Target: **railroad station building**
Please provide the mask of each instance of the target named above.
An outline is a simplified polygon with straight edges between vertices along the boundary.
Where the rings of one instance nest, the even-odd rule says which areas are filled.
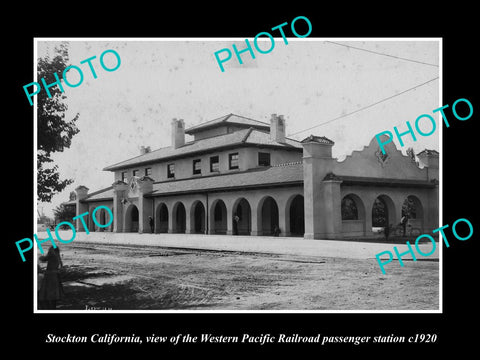
[[[341,162],[332,157],[333,141],[325,137],[311,135],[300,142],[286,137],[286,126],[284,116],[273,114],[269,123],[231,114],[187,128],[183,120],[173,119],[171,123],[171,145],[155,150],[143,147],[139,156],[103,168],[113,173],[113,184],[107,188],[91,192],[84,186],[77,186],[75,203],[77,215],[87,212],[92,213],[97,206],[104,205],[111,209],[115,219],[108,228],[98,228],[90,218],[87,225],[90,231],[152,233],[151,218],[154,233],[197,233],[206,234],[299,236],[308,239],[341,239],[351,237],[368,237],[373,235],[375,206],[382,205],[385,224],[399,224],[407,201],[413,206],[408,223],[426,233],[439,227],[439,153],[433,150],[425,150],[417,154],[418,161],[402,154],[392,142],[386,145],[386,154],[382,154],[375,138],[360,151],[354,151]],[[98,223],[105,224],[109,222],[108,213],[103,209],[96,214]],[[76,224],[78,232],[84,229],[79,218]],[[185,142],[185,134],[191,135],[194,140]]]

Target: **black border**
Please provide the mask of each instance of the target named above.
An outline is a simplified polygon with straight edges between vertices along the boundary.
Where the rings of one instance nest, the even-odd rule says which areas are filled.
[[[4,316],[10,316],[4,342],[10,348],[22,351],[27,343],[34,351],[48,350],[65,355],[83,353],[85,346],[70,344],[44,344],[47,333],[89,335],[97,332],[130,335],[213,333],[227,335],[277,333],[314,335],[318,333],[332,335],[413,335],[417,333],[436,333],[439,339],[433,344],[402,345],[410,355],[424,349],[431,355],[445,349],[458,347],[464,351],[474,346],[476,324],[471,320],[476,310],[476,261],[478,246],[478,214],[474,211],[476,176],[475,128],[479,112],[478,89],[474,90],[475,81],[478,77],[476,47],[474,29],[478,22],[474,18],[475,8],[463,4],[435,5],[424,10],[403,2],[396,4],[385,4],[380,8],[364,4],[341,4],[337,9],[327,8],[320,3],[313,7],[276,4],[262,12],[257,5],[240,4],[202,5],[197,10],[185,3],[182,10],[172,10],[159,4],[126,8],[127,4],[111,4],[103,10],[99,6],[72,9],[59,5],[53,9],[45,4],[19,12],[23,17],[4,31],[9,55],[4,54],[3,59],[8,82],[5,106],[8,110],[4,143],[4,206],[9,210],[4,215],[7,236],[5,240],[6,277]],[[444,247],[443,282],[444,314],[174,314],[33,314],[32,254],[28,255],[26,263],[21,263],[14,241],[33,235],[33,171],[33,111],[26,101],[22,86],[32,81],[33,37],[250,37],[300,15],[308,17],[313,25],[312,37],[443,37],[443,104],[451,104],[459,98],[468,98],[474,106],[474,116],[466,122],[451,120],[451,127],[443,130],[443,224],[451,224],[459,218],[468,218],[475,227],[474,235],[468,242],[450,241],[450,248]],[[313,351],[313,355],[345,351],[371,351],[382,356],[389,356],[399,345],[368,344],[356,347],[349,345],[320,346],[316,344],[264,345],[219,344],[143,345],[91,346],[85,349],[100,352],[149,351],[162,357],[169,351],[195,351],[206,350],[228,355],[243,349],[262,353],[287,349]]]

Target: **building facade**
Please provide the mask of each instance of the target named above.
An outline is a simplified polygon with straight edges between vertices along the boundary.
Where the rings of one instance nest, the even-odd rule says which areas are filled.
[[[310,136],[300,142],[286,137],[284,116],[272,115],[270,124],[236,115],[230,114],[187,129],[183,120],[173,119],[171,125],[171,146],[152,151],[142,146],[141,155],[104,168],[114,174],[113,186],[92,193],[84,186],[77,187],[75,201],[77,216],[102,204],[111,209],[114,219],[108,229],[97,228],[92,220],[87,225],[90,231],[223,234],[259,236],[263,235],[298,236],[308,239],[337,239],[372,236],[376,226],[397,225],[408,211],[409,224],[423,232],[430,232],[439,226],[439,195],[438,190],[439,168],[439,153],[432,150],[425,150],[418,154],[418,162],[402,154],[392,142],[386,145],[386,155],[382,154],[375,138],[362,150],[354,152],[341,162],[332,157],[334,142],[324,137]],[[108,213],[103,209],[97,212],[97,221],[102,224],[109,223]],[[185,133],[193,136],[193,141],[185,142]],[[84,230],[79,218],[76,224],[78,231]]]

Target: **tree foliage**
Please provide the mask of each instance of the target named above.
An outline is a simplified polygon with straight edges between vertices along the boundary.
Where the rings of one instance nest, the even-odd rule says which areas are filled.
[[[58,206],[53,210],[55,218],[55,223],[59,223],[63,221],[73,222],[72,221],[73,217],[77,216],[76,215],[75,207],[73,206],[67,206],[62,204]]]
[[[412,160],[414,162],[416,161],[414,149],[413,151],[413,148],[409,147],[410,148],[407,148],[406,152],[407,154]]]
[[[341,210],[342,220],[358,220],[358,212],[357,207],[355,202],[351,197],[347,196],[346,196],[342,199],[341,204]]]
[[[38,147],[37,164],[38,200],[44,202],[50,201],[53,195],[61,191],[74,181],[70,179],[60,179],[57,165],[52,165],[51,154],[55,152],[61,152],[70,147],[72,137],[79,132],[75,124],[79,116],[78,112],[72,120],[65,120],[65,114],[67,110],[67,106],[65,102],[66,97],[57,84],[48,89],[52,97],[48,97],[46,89],[42,89],[37,95],[38,112],[37,115],[37,141]],[[53,59],[48,55],[43,58],[38,59],[37,76],[39,82],[43,77],[48,85],[56,81],[55,74],[61,79],[63,71],[68,66],[68,49],[66,44],[62,43],[54,48],[54,54]]]
[[[407,197],[402,205],[402,216],[407,216],[407,218],[412,219],[416,219],[416,212],[417,212],[415,199],[411,197]]]
[[[387,209],[385,202],[381,199],[380,198],[376,198],[372,209],[372,226],[375,227],[383,227],[388,226],[387,219],[388,218]]]

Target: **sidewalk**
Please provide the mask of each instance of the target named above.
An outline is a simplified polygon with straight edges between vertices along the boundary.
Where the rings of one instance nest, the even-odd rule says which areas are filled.
[[[90,232],[87,236],[86,232],[77,232],[74,242],[101,243],[108,244],[153,246],[194,249],[236,251],[308,256],[350,258],[355,259],[375,259],[375,255],[384,251],[391,251],[395,259],[397,257],[392,247],[396,246],[400,254],[408,250],[407,244],[395,244],[332,240],[306,240],[302,238],[294,237],[239,236],[191,234],[146,234],[128,233]],[[425,257],[417,253],[414,244],[412,244],[417,260],[428,260],[439,259],[439,248],[442,244],[436,243],[436,250],[432,255]],[[419,245],[420,250],[424,253],[430,253],[433,244],[428,243]],[[60,236],[64,239],[71,239],[72,231],[59,231]],[[412,259],[411,254],[405,254],[401,259]],[[384,255],[380,258],[388,258],[388,255]],[[38,237],[42,239],[42,233]]]

